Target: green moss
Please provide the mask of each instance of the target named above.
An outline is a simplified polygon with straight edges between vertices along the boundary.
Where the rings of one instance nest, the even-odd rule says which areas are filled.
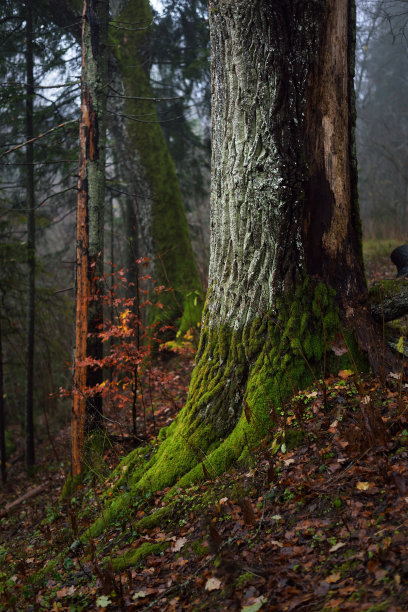
[[[255,578],[253,577],[255,577],[253,573],[249,571],[247,571],[239,576],[236,580],[236,585],[239,589],[240,588],[244,586],[249,582]]]
[[[163,524],[163,521],[169,517],[171,513],[173,508],[173,504],[169,504],[157,510],[156,510],[151,514],[145,517],[138,521],[137,525],[137,529],[141,531],[150,529],[155,527],[160,524]]]
[[[192,550],[195,555],[199,556],[203,556],[209,554],[210,552],[209,548],[202,545],[200,541],[196,541],[192,543]]]
[[[315,286],[305,281],[292,294],[280,299],[278,314],[271,312],[253,322],[250,328],[236,331],[222,326],[217,329],[205,327],[197,355],[196,365],[191,381],[187,403],[166,433],[156,451],[149,457],[146,453],[142,469],[135,467],[134,471],[125,466],[135,464],[127,459],[117,470],[125,469],[128,492],[122,492],[106,511],[105,520],[113,515],[141,491],[156,491],[172,485],[165,498],[170,499],[180,487],[185,488],[210,476],[214,477],[226,471],[235,461],[247,459],[249,448],[255,446],[269,432],[273,432],[276,414],[290,397],[330,371],[335,372],[345,367],[354,368],[359,357],[356,343],[346,335],[348,345],[353,353],[339,358],[330,350],[330,343],[341,330],[332,290],[321,284]],[[287,433],[290,448],[299,445],[303,434],[295,429]],[[326,360],[326,373],[322,368]]]
[[[133,551],[131,550],[122,555],[113,559],[107,558],[105,561],[106,564],[112,564],[113,569],[116,571],[120,571],[129,567],[140,564],[144,559],[150,555],[158,555],[169,547],[171,543],[167,542],[153,543],[146,542]]]
[[[399,279],[397,280],[384,280],[376,282],[369,290],[369,299],[372,304],[381,304],[384,300],[395,296],[404,291],[408,291],[408,281],[403,279]]]
[[[148,0],[129,0],[117,18],[118,22],[144,24],[138,29],[115,29],[110,32],[125,86],[125,92],[128,97],[125,102],[125,114],[133,119],[128,119],[127,130],[131,143],[138,155],[144,172],[144,177],[150,189],[151,203],[150,234],[152,238],[155,256],[153,277],[159,286],[171,287],[172,291],[161,293],[157,299],[165,306],[158,316],[152,315],[151,323],[163,319],[177,325],[182,332],[197,325],[200,320],[203,302],[202,288],[192,249],[186,217],[174,164],[169,153],[163,132],[159,123],[152,93],[146,59],[146,52],[150,44],[151,36],[152,11]]]

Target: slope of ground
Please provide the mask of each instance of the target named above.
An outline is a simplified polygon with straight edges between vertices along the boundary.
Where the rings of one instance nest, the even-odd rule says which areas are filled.
[[[95,518],[103,516],[104,501],[115,488],[109,471],[130,447],[131,441],[113,430],[115,445],[106,453],[105,462],[68,500],[58,501],[67,469],[45,452],[37,477],[30,481],[23,477],[18,462],[13,466],[15,477],[9,491],[1,491],[1,509],[27,491],[43,485],[39,493],[16,506],[1,518],[0,577],[0,610],[229,610],[324,611],[360,610],[400,612],[408,611],[408,388],[396,371],[385,381],[346,370],[298,393],[280,414],[278,423],[259,449],[251,451],[248,462],[216,480],[206,468],[202,485],[179,491],[176,498],[166,499],[166,491],[152,495],[144,491],[132,502],[131,511],[118,514],[99,537],[83,540],[82,535]],[[159,425],[165,424],[176,414],[178,402],[167,401],[157,407]],[[180,381],[187,380],[191,362],[178,362]],[[154,434],[154,426],[146,426],[145,441]],[[56,441],[58,451],[62,456],[64,445]],[[65,462],[70,454],[66,443]],[[162,366],[176,368],[174,362]]]

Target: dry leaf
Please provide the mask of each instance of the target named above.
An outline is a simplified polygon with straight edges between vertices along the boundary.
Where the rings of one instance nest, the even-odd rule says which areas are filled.
[[[290,459],[284,460],[285,467],[286,466],[288,466],[294,463],[295,463],[295,459],[291,458]]]
[[[256,521],[256,519],[254,511],[251,503],[248,498],[244,498],[239,501],[241,507],[245,524],[250,525],[254,525]]]
[[[145,598],[146,596],[146,592],[144,591],[139,591],[135,593],[132,598],[134,600],[136,600],[140,598]]]
[[[186,543],[188,538],[182,537],[178,539],[177,539],[174,545],[173,550],[175,552],[177,552],[181,550]]]
[[[351,370],[346,369],[344,370],[340,370],[338,374],[339,377],[343,379],[346,379],[353,375],[355,373]]]
[[[339,581],[341,577],[341,574],[339,573],[334,573],[330,575],[324,580],[329,584],[334,583]]]
[[[356,488],[361,491],[365,491],[369,489],[371,485],[371,483],[370,482],[360,481],[356,483]]]
[[[213,577],[208,579],[205,585],[205,590],[210,591],[217,590],[221,588],[221,581],[218,579]]]
[[[332,546],[329,550],[329,552],[334,552],[338,550],[347,544],[340,542]]]

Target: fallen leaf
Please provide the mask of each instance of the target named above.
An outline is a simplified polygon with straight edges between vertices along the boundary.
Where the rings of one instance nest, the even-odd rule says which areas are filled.
[[[248,498],[242,498],[239,503],[242,511],[245,524],[250,525],[254,525],[256,521],[256,519],[254,511],[251,503]]]
[[[96,601],[96,605],[99,607],[104,608],[108,607],[112,602],[107,596],[103,595],[99,597],[98,597]]]
[[[205,585],[205,590],[210,591],[217,590],[221,588],[221,581],[218,579],[213,577],[208,579]]]
[[[173,551],[176,552],[180,551],[186,543],[188,538],[182,537],[177,540],[176,541],[173,548]]]
[[[134,600],[136,600],[140,598],[145,598],[146,596],[146,592],[144,591],[139,591],[135,593],[132,598]]]
[[[335,341],[330,344],[331,349],[335,354],[337,356],[341,356],[349,351],[345,345],[343,338],[340,336],[335,339]]]
[[[391,372],[389,373],[389,377],[393,378],[397,380],[400,380],[401,378],[401,373],[397,373]]]
[[[353,375],[355,373],[351,370],[346,369],[344,370],[340,370],[338,374],[339,377],[343,379],[346,379]]]
[[[62,589],[58,590],[56,594],[58,599],[61,599],[65,597],[74,595],[76,590],[74,585],[69,586],[71,587],[63,587]]]
[[[263,596],[257,598],[257,602],[256,600],[252,605],[242,607],[241,612],[258,612],[262,606],[267,600],[267,598]]]
[[[371,485],[370,482],[363,481],[359,481],[356,485],[356,488],[361,491],[365,491],[369,489]]]
[[[329,552],[334,552],[338,550],[344,546],[346,545],[346,544],[342,542],[338,542],[338,543],[332,546],[329,550]]]
[[[340,573],[334,573],[326,577],[325,581],[330,584],[333,583],[340,581],[341,575]]]
[[[286,466],[288,466],[294,463],[295,463],[295,459],[291,458],[290,459],[284,460],[285,467]]]

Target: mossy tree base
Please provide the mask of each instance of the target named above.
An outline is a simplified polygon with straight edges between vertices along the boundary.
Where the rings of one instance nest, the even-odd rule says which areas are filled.
[[[186,405],[172,424],[160,433],[161,444],[154,450],[138,449],[125,458],[116,471],[116,483],[112,501],[107,505],[103,520],[91,531],[94,535],[113,517],[139,496],[141,491],[155,491],[173,487],[166,497],[172,496],[176,489],[222,474],[236,461],[247,457],[249,450],[276,426],[278,412],[291,396],[314,381],[345,367],[365,369],[367,364],[350,334],[345,334],[345,344],[350,350],[339,358],[330,347],[337,334],[343,334],[334,299],[334,292],[320,282],[314,288],[307,279],[289,296],[278,300],[275,313],[268,313],[254,321],[251,327],[237,331],[226,328],[211,329],[205,316],[197,358]]]

